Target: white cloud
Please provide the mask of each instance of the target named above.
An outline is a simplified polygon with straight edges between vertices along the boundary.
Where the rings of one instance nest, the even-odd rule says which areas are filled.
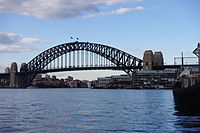
[[[17,35],[13,33],[10,33],[0,32],[0,44],[11,45],[17,43],[15,42],[19,42],[19,38],[22,36],[18,35]]]
[[[29,16],[33,16],[38,18],[47,19],[66,18],[75,17],[79,15],[81,15],[85,13],[94,13],[99,11],[100,6],[111,6],[116,4],[125,3],[131,3],[140,2],[143,0],[0,0],[0,12],[7,12],[16,13]]]
[[[21,52],[37,50],[39,49],[33,47],[27,46],[25,45],[32,44],[37,44],[46,43],[50,43],[50,41],[46,40],[41,40],[38,38],[26,38],[19,34],[3,32],[0,32],[0,53],[5,52]]]
[[[26,46],[12,45],[0,45],[0,53],[14,53],[23,52],[27,52],[35,50],[39,50],[36,48]]]
[[[0,33],[0,44],[3,45],[17,45],[28,44],[32,44],[36,43],[34,44],[43,43],[50,43],[50,41],[46,40],[41,40],[38,38],[28,38],[21,36],[23,35],[13,33],[1,32]]]
[[[113,5],[123,3],[128,3],[135,2],[133,3],[138,2],[142,2],[142,0],[99,0],[100,3],[108,5]]]
[[[99,12],[95,14],[90,14],[86,16],[82,16],[85,18],[91,18],[97,16],[113,15],[125,14],[126,13],[134,11],[140,11],[148,9],[141,6],[138,6],[134,8],[120,8],[116,10],[105,12]]]
[[[122,14],[130,12],[134,9],[132,8],[121,8],[117,10],[114,12],[117,14]]]
[[[38,38],[22,38],[20,41],[21,44],[30,44],[37,43],[35,44],[42,43],[51,43],[51,41],[45,40],[41,40]]]
[[[39,43],[40,41],[40,39],[38,38],[22,38],[20,42],[22,44],[36,43]]]
[[[141,6],[136,6],[138,7],[134,8],[134,10],[138,10],[143,11],[141,10],[145,10],[147,9]]]

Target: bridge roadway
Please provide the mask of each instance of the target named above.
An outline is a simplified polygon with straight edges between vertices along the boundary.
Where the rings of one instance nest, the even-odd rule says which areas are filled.
[[[0,80],[2,77],[6,77],[10,76],[10,73],[0,73]]]
[[[89,70],[121,70],[123,71],[125,69],[142,69],[142,66],[132,66],[120,67],[112,66],[114,67],[110,66],[105,66],[103,67],[78,67],[64,68],[54,69],[48,70],[48,69],[46,70],[36,71],[37,74],[47,73],[51,72],[55,72],[70,71],[74,71]],[[34,72],[29,72],[30,74]]]
[[[47,70],[49,69],[36,71],[22,72],[17,72],[16,74],[20,75],[29,74],[42,74],[54,72],[58,72],[69,71],[75,71],[90,70],[121,70],[123,71],[125,69],[142,69],[142,66],[132,66],[120,67],[112,66],[114,67],[110,66],[106,66],[102,67],[75,67],[65,68],[51,69]],[[0,73],[0,79],[1,77],[10,76],[10,74],[8,73]]]
[[[16,74],[22,75],[27,74],[33,74],[31,73],[38,74],[42,74],[54,72],[72,71],[76,71],[89,70],[122,70],[123,72],[123,69],[137,69],[141,70],[142,68],[142,66],[135,66],[119,67],[106,66],[104,67],[78,67],[64,68],[52,69],[48,70],[47,68],[47,70],[33,71],[24,73],[22,72],[17,72]],[[165,65],[161,66],[153,66],[154,70],[158,70],[173,69],[179,69],[183,66],[181,65]],[[0,78],[7,77],[11,76],[10,75],[10,73],[0,73]],[[198,65],[194,64],[192,65],[184,65],[184,67],[198,67]]]
[[[159,70],[172,69],[180,69],[182,67],[182,65],[164,65],[162,66],[153,66],[154,71],[155,70]],[[183,65],[183,68],[184,67],[198,67],[198,65],[196,64],[191,64],[189,65]]]

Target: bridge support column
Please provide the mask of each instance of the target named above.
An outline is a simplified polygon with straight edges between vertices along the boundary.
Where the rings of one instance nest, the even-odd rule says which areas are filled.
[[[143,61],[143,70],[152,70],[152,66],[154,65],[154,61],[153,54],[152,50],[148,50],[144,52]]]
[[[17,74],[18,70],[17,67],[17,63],[15,62],[14,61],[11,65],[10,78],[10,87],[13,88],[18,88],[19,87],[19,83],[18,80],[19,82]]]

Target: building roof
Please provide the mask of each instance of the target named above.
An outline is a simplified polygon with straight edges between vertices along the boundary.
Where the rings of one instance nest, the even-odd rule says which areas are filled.
[[[170,73],[177,73],[173,70],[139,70],[141,71],[136,71],[137,74],[154,74],[152,73],[162,74],[167,73],[165,74]]]
[[[99,77],[98,80],[110,80],[112,78],[110,77]]]

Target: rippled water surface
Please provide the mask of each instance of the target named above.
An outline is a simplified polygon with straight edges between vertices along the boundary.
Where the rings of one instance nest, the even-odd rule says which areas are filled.
[[[106,90],[98,89],[100,90],[84,89],[16,89],[18,90],[10,89],[0,89],[0,132],[4,133],[9,132],[31,133],[40,132],[64,133],[65,132],[183,132],[192,131],[196,132],[200,131],[200,116],[175,115],[178,113],[174,108],[174,104],[173,95],[171,90]]]

